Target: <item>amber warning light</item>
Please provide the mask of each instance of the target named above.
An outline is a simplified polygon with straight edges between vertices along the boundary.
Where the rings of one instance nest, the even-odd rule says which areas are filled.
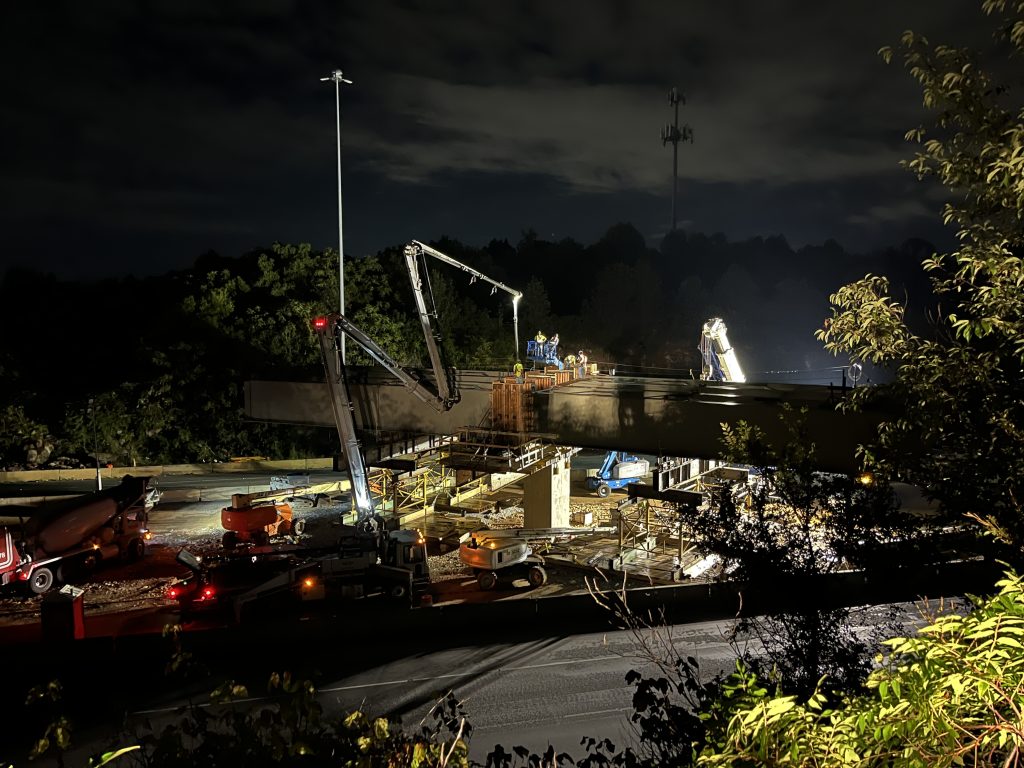
[[[326,329],[328,322],[326,317],[320,316],[322,317],[316,317],[313,322],[314,329],[318,331],[322,331]]]

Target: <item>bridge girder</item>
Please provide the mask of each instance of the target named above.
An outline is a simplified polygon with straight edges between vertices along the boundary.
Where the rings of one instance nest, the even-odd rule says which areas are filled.
[[[680,379],[597,375],[533,394],[535,432],[550,435],[561,444],[603,450],[623,450],[654,455],[717,458],[722,454],[722,424],[745,421],[761,428],[773,444],[790,438],[782,419],[783,405],[804,413],[807,439],[815,445],[818,466],[827,471],[856,472],[859,468],[855,453],[857,445],[870,441],[885,416],[883,412],[841,413],[835,408],[843,393],[839,388],[815,385],[706,382]],[[357,427],[368,432],[408,432],[420,434],[455,434],[461,427],[486,425],[490,406],[491,383],[506,374],[489,371],[457,371],[456,382],[463,399],[450,410],[440,413],[428,408],[378,368],[352,369],[349,374]],[[324,426],[334,426],[326,384],[260,381],[245,383],[245,413],[254,420]]]

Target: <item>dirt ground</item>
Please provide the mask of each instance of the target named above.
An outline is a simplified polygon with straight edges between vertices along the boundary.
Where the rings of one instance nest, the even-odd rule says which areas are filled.
[[[175,607],[175,602],[166,597],[167,588],[188,570],[174,560],[182,547],[199,554],[217,551],[223,531],[219,525],[219,510],[223,502],[201,504],[158,505],[151,514],[150,526],[154,537],[143,560],[133,563],[105,563],[88,578],[75,584],[83,590],[84,612],[87,617]],[[593,575],[575,567],[549,566],[549,583],[534,590],[527,589],[525,581],[484,593],[480,591],[471,571],[459,561],[457,550],[430,556],[434,602],[470,602],[562,594],[586,590],[585,579]],[[40,622],[43,596],[30,597],[18,592],[0,593],[0,628]],[[340,518],[340,508],[323,505],[315,507],[308,502],[296,500],[293,504],[295,518],[307,520],[307,533],[313,536],[328,534]],[[508,506],[499,513],[486,518],[487,528],[514,528],[523,526],[522,507]],[[573,511],[589,509],[591,505],[606,507],[616,499],[574,498],[571,505]]]

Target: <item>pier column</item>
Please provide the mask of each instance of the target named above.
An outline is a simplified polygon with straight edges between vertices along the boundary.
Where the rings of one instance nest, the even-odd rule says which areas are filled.
[[[568,527],[570,523],[570,497],[571,481],[570,460],[567,456],[547,467],[531,474],[524,481],[524,527],[533,528]]]

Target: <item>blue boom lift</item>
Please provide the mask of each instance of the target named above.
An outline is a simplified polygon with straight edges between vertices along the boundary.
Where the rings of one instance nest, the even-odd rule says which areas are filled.
[[[586,478],[586,485],[589,490],[596,491],[599,497],[606,498],[610,493],[612,489],[621,489],[630,484],[642,482],[642,478],[649,473],[649,461],[624,452],[609,451],[606,456],[604,462],[597,475]]]
[[[543,342],[539,342],[535,340],[528,340],[526,350],[526,359],[534,363],[540,363],[544,365],[556,366],[560,370],[564,370],[564,365],[557,355],[557,351],[558,343],[549,341]]]

